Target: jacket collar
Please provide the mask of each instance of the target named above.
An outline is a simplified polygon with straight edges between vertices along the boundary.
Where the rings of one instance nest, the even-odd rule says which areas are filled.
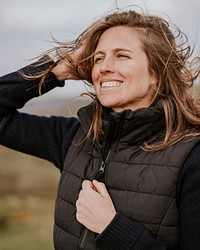
[[[134,111],[130,110],[125,110],[118,113],[114,112],[110,109],[106,108],[103,109],[103,117],[105,130],[105,134],[109,134],[108,131],[113,130],[113,137],[114,134],[118,136],[118,140],[124,145],[140,145],[148,141],[153,140],[165,130],[165,120],[163,108],[158,100],[155,104],[147,108],[138,109]],[[92,117],[94,110],[94,104],[93,102],[86,107],[82,107],[78,112],[78,116],[85,132],[87,133],[91,123]],[[117,134],[114,130],[117,129]]]

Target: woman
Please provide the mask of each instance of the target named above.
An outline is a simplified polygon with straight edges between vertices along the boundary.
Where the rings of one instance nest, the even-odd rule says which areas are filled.
[[[44,57],[38,62],[19,71],[0,77],[0,110],[1,114],[0,133],[0,144],[51,161],[60,169],[61,175],[56,202],[55,213],[54,242],[55,249],[146,249],[198,249],[200,240],[200,203],[199,199],[200,187],[200,143],[200,120],[199,103],[189,91],[199,75],[198,65],[191,70],[188,65],[191,47],[184,48],[178,45],[166,21],[159,17],[128,11],[122,12],[118,11],[103,18],[93,24],[72,43],[62,44],[54,49],[58,52],[54,61],[49,57]],[[62,86],[67,79],[83,79],[94,88],[93,103],[78,110],[78,118],[67,117],[40,117],[15,111],[32,98],[45,93],[57,86]]]

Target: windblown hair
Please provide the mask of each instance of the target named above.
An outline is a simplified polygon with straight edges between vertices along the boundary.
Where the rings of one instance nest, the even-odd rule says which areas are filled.
[[[173,144],[183,138],[187,136],[200,134],[200,104],[198,99],[193,95],[194,89],[193,87],[196,80],[199,79],[200,69],[199,63],[200,59],[199,56],[190,61],[193,51],[187,42],[187,36],[174,26],[172,32],[169,23],[161,17],[140,13],[130,10],[128,11],[117,11],[100,19],[87,28],[76,40],[70,43],[59,43],[59,46],[55,47],[53,51],[57,51],[57,60],[65,59],[70,63],[73,74],[78,79],[86,80],[88,84],[92,84],[91,72],[93,67],[93,55],[99,40],[104,31],[116,26],[130,27],[137,33],[142,44],[142,48],[146,54],[148,61],[149,72],[154,74],[157,80],[157,84],[154,88],[154,94],[150,104],[152,104],[159,99],[164,109],[166,124],[166,131],[164,136],[161,140],[149,145],[142,145],[147,150],[159,150]],[[86,139],[93,135],[94,141],[99,145],[102,132],[102,105],[93,93],[95,107],[91,126]],[[87,44],[86,48],[77,64],[74,63],[70,55],[83,44]],[[47,74],[48,70],[37,76],[42,78],[42,82]],[[49,70],[50,71],[54,65]]]

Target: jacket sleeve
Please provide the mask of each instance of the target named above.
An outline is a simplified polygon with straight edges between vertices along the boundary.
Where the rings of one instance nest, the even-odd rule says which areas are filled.
[[[168,248],[160,241],[155,239],[148,230],[147,230],[141,225],[135,222],[129,218],[118,212],[112,221],[104,231],[96,238],[96,242],[100,249],[107,250],[111,250],[109,249],[116,250],[165,250]]]
[[[200,143],[198,143],[192,150],[185,161],[183,166],[181,169],[178,182],[177,189],[177,201],[179,213],[180,229],[180,249],[195,250],[199,250],[200,246]]]
[[[18,109],[22,108],[25,104],[27,102],[31,99],[39,96],[39,80],[27,80],[23,78],[19,72],[14,72],[7,75],[0,77],[0,144],[18,151],[42,158],[52,162],[59,168],[62,169],[63,163],[67,150],[76,131],[79,125],[77,118],[69,117],[70,118],[52,116],[48,117],[33,115],[19,112]],[[41,92],[44,94],[49,91],[58,86],[63,87],[65,82],[60,82],[53,73],[49,73]],[[40,72],[49,66],[49,64],[37,67],[33,64],[29,65],[20,70],[27,74],[34,74]]]

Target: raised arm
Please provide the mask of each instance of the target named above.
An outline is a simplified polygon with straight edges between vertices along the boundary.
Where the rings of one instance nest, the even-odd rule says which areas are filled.
[[[26,102],[33,98],[39,96],[39,83],[40,79],[28,80],[22,77],[19,72],[14,72],[7,75],[0,77],[0,144],[13,149],[16,150],[45,159],[54,163],[57,167],[62,168],[62,166],[66,152],[70,142],[70,139],[74,134],[80,122],[75,118],[53,117],[55,116],[50,117],[50,118],[27,114],[18,112],[18,109],[22,108]],[[43,85],[41,93],[44,94],[49,91],[58,86],[64,86],[64,81],[59,81],[56,77],[54,73],[50,72],[46,78],[45,84]],[[33,74],[44,70],[49,67],[51,63],[48,63],[38,67],[33,64],[25,67],[21,70],[26,74]]]

